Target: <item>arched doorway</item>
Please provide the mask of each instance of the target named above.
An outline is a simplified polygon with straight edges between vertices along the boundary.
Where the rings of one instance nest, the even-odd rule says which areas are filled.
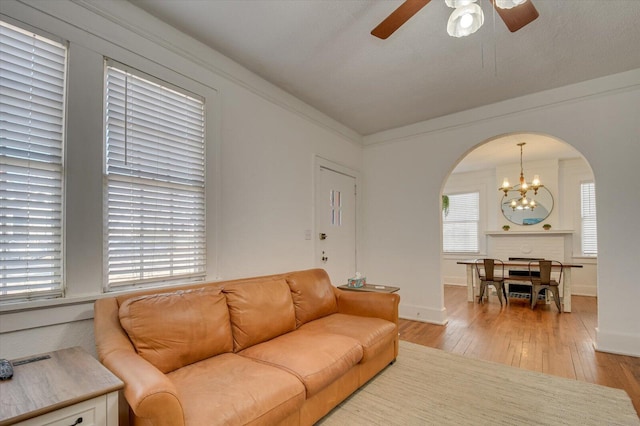
[[[594,175],[590,166],[583,156],[569,144],[551,136],[533,133],[513,133],[494,137],[481,143],[465,154],[454,167],[442,186],[442,194],[461,200],[467,194],[476,194],[471,202],[477,202],[475,214],[469,215],[471,223],[461,223],[460,210],[443,217],[443,253],[441,259],[442,284],[467,285],[466,267],[456,262],[482,257],[508,258],[542,258],[559,260],[565,263],[580,263],[584,268],[572,270],[572,294],[591,296],[597,296],[597,262],[594,251],[586,248],[583,242],[589,236],[590,228],[582,226],[586,223],[583,198],[585,191],[593,190]],[[505,177],[513,184],[518,183],[520,172],[520,143],[526,143],[522,148],[522,165],[525,178],[529,183],[537,174],[552,200],[552,206],[542,220],[514,220],[505,214],[509,208],[503,210],[504,195],[499,189]],[[451,238],[450,229],[460,229],[465,226],[470,229],[470,234]],[[551,225],[551,230],[542,229],[545,224]],[[594,215],[593,237],[595,242],[595,219]]]

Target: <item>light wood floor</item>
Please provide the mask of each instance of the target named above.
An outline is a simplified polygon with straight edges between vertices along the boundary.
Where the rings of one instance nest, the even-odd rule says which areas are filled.
[[[596,298],[576,296],[572,298],[572,313],[559,314],[554,304],[537,306],[535,310],[531,310],[527,300],[510,299],[510,304],[502,309],[496,296],[491,297],[490,302],[483,305],[466,301],[466,287],[446,285],[444,291],[448,323],[444,326],[400,319],[400,339],[471,357],[505,364],[558,376],[624,389],[632,399],[636,411],[640,414],[640,358],[616,355],[595,351],[594,347],[597,312]]]

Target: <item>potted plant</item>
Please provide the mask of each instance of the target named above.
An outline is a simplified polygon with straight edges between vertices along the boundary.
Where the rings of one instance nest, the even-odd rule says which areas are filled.
[[[544,224],[543,227],[544,230],[548,230],[551,229],[551,225],[547,223],[548,224]]]
[[[444,213],[445,217],[448,216],[449,210],[449,197],[446,195],[442,195],[442,210]]]
[[[509,231],[510,227],[509,225],[503,225],[502,228],[505,231]]]

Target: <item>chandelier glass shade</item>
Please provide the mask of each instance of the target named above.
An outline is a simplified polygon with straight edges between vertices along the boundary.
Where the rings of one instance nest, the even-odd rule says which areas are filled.
[[[452,13],[447,24],[447,31],[450,36],[457,37],[463,37],[474,33],[484,24],[484,15],[481,8],[477,4],[459,1],[457,2],[454,1],[450,4],[467,3],[457,7]]]
[[[533,210],[537,205],[536,200],[527,198],[527,194],[529,190],[533,190],[534,196],[537,195],[539,189],[543,187],[540,181],[539,175],[535,175],[531,183],[527,182],[524,176],[523,165],[523,146],[527,143],[523,142],[517,144],[520,148],[520,170],[519,185],[515,186],[510,186],[507,176],[504,179],[502,185],[498,190],[504,192],[506,198],[511,191],[515,191],[519,192],[520,197],[511,201],[510,205],[513,210],[524,210],[522,209]]]

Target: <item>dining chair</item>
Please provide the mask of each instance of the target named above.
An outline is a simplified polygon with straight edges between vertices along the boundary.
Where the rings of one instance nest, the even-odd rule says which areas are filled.
[[[488,286],[493,285],[496,290],[501,306],[503,305],[503,294],[505,299],[505,303],[508,303],[508,299],[504,281],[504,262],[499,259],[485,258],[487,259],[478,259],[475,263],[476,272],[480,282],[479,297],[478,303],[483,303],[484,294]],[[496,274],[496,269],[500,270],[500,274]]]
[[[559,286],[562,278],[563,270],[563,265],[560,261],[544,260],[534,261],[529,262],[529,277],[531,281],[532,288],[531,303],[531,309],[534,309],[537,303],[538,295],[541,291],[551,291],[556,305],[559,312],[562,313],[562,309],[560,301]],[[537,270],[539,270],[539,276],[534,276],[533,271]]]

